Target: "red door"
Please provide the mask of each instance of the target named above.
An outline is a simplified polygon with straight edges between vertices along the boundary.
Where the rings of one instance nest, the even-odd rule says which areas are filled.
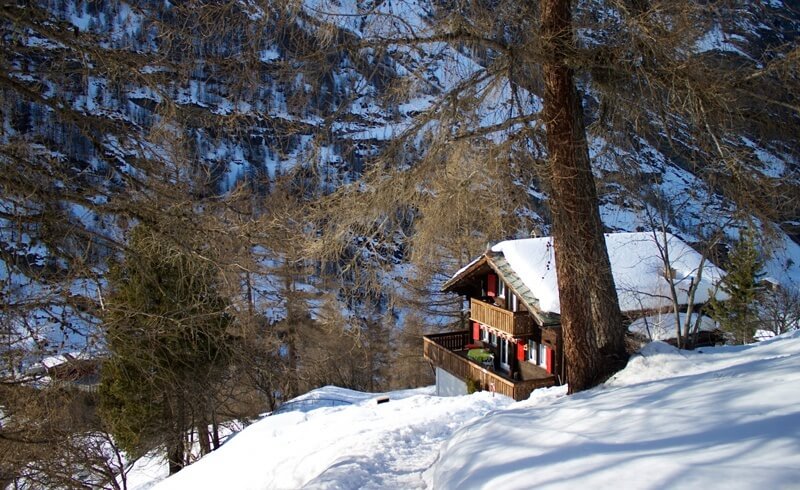
[[[547,372],[553,374],[554,370],[555,358],[555,352],[552,348],[546,347],[546,368]]]

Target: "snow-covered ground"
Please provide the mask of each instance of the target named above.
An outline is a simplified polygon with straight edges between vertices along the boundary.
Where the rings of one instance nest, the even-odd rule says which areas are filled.
[[[598,389],[544,404],[534,400],[521,403],[473,425],[469,431],[459,431],[442,449],[442,456],[432,470],[431,480],[436,488],[727,488],[755,489],[800,488],[800,344],[800,332],[791,337],[749,346],[702,349],[698,352],[679,351],[664,343],[651,343],[620,374]]]
[[[376,488],[527,488],[800,488],[800,331],[757,344],[737,347],[705,348],[695,352],[679,351],[662,342],[651,343],[608,383],[591,391],[567,397],[563,387],[535,391],[529,400],[516,403],[506,398],[485,393],[449,398],[434,397],[430,388],[389,393],[390,402],[377,404],[377,396],[329,387],[307,394],[304,399],[339,399],[352,404],[315,408],[314,401],[298,404],[303,410],[269,416],[243,430],[217,451],[158,485],[159,489],[235,488],[272,489],[316,488],[345,489]],[[138,487],[149,486],[133,475]]]
[[[158,489],[221,488],[258,489],[337,488],[341,489],[384,488],[401,489],[426,488],[421,474],[435,462],[441,443],[468,422],[513,403],[510,399],[485,393],[468,397],[446,398],[433,396],[432,388],[389,393],[390,402],[377,404],[377,394],[365,394],[334,387],[325,387],[302,398],[319,397],[321,408],[313,410],[305,404],[300,411],[285,412],[266,417],[235,436],[218,450],[163,482]],[[351,401],[352,405],[330,407],[327,401],[334,399]]]

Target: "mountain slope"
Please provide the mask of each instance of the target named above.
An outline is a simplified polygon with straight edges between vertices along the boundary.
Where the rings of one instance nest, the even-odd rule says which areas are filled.
[[[79,349],[93,333],[109,257],[124,247],[124,231],[135,222],[159,219],[167,204],[154,198],[149,186],[162,181],[161,194],[176,195],[175,200],[212,199],[247,186],[253,191],[254,216],[270,211],[267,196],[281,189],[296,198],[297,208],[357,180],[372,167],[410,169],[428,157],[430,131],[477,131],[520,115],[536,120],[542,104],[535,84],[511,88],[502,67],[492,66],[497,54],[446,42],[359,49],[359,43],[372,37],[435,33],[461,14],[446,2],[415,0],[392,2],[308,0],[292,15],[250,2],[133,2],[56,0],[13,4],[0,11],[0,28],[4,37],[0,157],[4,195],[0,203],[0,285],[15,324],[25,324],[33,341],[72,344]],[[603,220],[609,229],[626,231],[663,225],[691,243],[702,242],[738,210],[707,181],[705,160],[714,161],[687,130],[706,132],[681,116],[645,114],[643,128],[630,126],[625,109],[642,101],[600,96],[601,77],[590,70],[583,88],[593,161],[600,179]],[[470,161],[450,169],[458,187],[438,189],[423,178],[415,202],[393,201],[402,211],[381,209],[365,214],[363,230],[342,219],[342,255],[363,254],[369,267],[408,260],[406,250],[438,208],[450,211],[450,202],[421,207],[420,200],[442,200],[452,192],[470,192],[474,202],[491,203],[491,219],[455,224],[453,233],[430,226],[450,243],[455,233],[476,235],[462,255],[471,256],[489,241],[528,235],[534,226],[547,228],[546,195],[527,162],[510,153],[501,155],[502,178],[476,149],[502,143],[522,127],[514,125],[480,139],[467,155]],[[796,44],[800,14],[790,3],[776,1],[732,12],[736,19],[720,19],[695,46],[697,54],[736,66],[764,67],[763,77],[781,69],[782,47]],[[758,116],[781,121],[767,133],[737,127],[725,132],[732,158],[750,161],[748,168],[769,178],[775,222],[792,234],[797,226],[797,203],[785,198],[800,187],[796,141],[797,117],[772,112]],[[595,19],[603,4],[588,0],[579,3],[578,29],[587,48],[618,44],[614,9]],[[781,103],[796,105],[790,69],[780,91]],[[448,113],[446,100],[473,99],[473,110]],[[258,237],[268,255],[277,255],[274,236]],[[470,77],[495,79],[458,91]],[[621,126],[607,122],[612,107],[623,116]],[[401,147],[400,155],[379,157],[391,145]],[[784,234],[778,234],[782,247],[797,246]],[[509,223],[488,229],[500,213]],[[298,221],[330,221],[299,213]],[[285,315],[273,302],[257,306]],[[542,147],[538,128],[531,147]],[[736,229],[725,230],[729,242],[736,239]],[[648,218],[661,215],[670,217],[665,224]],[[794,261],[792,275],[800,278],[800,266]],[[194,207],[211,214],[206,202]],[[57,329],[76,331],[70,337]]]
[[[304,395],[303,399],[340,398],[353,405],[306,409],[267,417],[245,429],[217,451],[160,484],[157,488],[532,488],[601,488],[613,485],[628,488],[700,487],[751,488],[792,488],[800,481],[800,346],[800,331],[759,344],[705,349],[694,352],[679,351],[663,343],[651,343],[608,383],[590,391],[566,398],[563,388],[537,390],[530,399],[518,403],[486,393],[440,399],[423,390],[389,393],[390,402],[377,405],[376,396],[329,387]]]

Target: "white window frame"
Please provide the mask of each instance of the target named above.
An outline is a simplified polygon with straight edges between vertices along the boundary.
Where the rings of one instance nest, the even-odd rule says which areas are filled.
[[[510,368],[509,352],[510,342],[504,337],[500,339],[500,366],[502,369],[509,370]]]
[[[538,361],[537,365],[541,367],[546,368],[547,364],[547,347],[544,343],[540,343],[539,345],[537,357],[538,357]]]
[[[497,297],[504,298],[506,297],[506,287],[504,282],[498,275],[497,278]]]
[[[480,339],[484,342],[488,342],[489,340],[489,334],[488,330],[485,326],[481,325],[480,329],[481,335]]]

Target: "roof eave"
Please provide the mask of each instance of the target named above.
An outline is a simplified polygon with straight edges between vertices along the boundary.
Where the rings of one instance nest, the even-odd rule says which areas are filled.
[[[489,253],[484,253],[462,269],[447,281],[441,288],[441,292],[455,292],[461,282],[482,267],[487,266],[506,282],[510,284],[509,278],[506,278],[504,273],[492,259],[497,254]],[[527,301],[524,294],[522,294],[509,284],[509,288],[518,296],[531,314],[535,316],[537,320],[542,326],[549,327],[556,327],[560,326],[560,315],[548,312],[541,311],[538,307],[538,303],[531,303]]]
[[[465,278],[472,274],[476,270],[486,264],[487,260],[486,254],[482,254],[444,283],[441,289],[442,292],[450,292]]]

